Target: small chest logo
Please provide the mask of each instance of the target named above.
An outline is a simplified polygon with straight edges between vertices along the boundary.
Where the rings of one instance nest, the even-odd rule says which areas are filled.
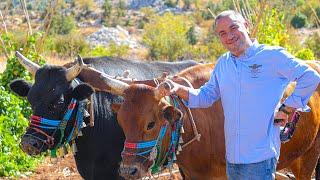
[[[261,74],[261,69],[262,65],[254,64],[252,65],[249,66],[249,67],[251,70],[250,69],[251,75],[252,78],[257,78],[259,74],[260,72]]]

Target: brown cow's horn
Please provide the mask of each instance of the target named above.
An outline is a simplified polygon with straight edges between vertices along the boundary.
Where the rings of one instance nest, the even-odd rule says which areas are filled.
[[[110,88],[110,93],[122,96],[124,94],[124,90],[126,90],[127,89],[129,85],[127,83],[120,81],[116,79],[114,79],[105,74],[101,74],[100,77]]]
[[[34,77],[36,73],[36,72],[40,67],[40,66],[30,60],[21,54],[20,52],[16,51],[15,55],[18,59],[18,60],[22,66],[24,66]]]
[[[78,76],[85,65],[84,65],[82,57],[79,54],[76,60],[76,64],[73,66],[67,69],[67,72],[66,77],[67,81],[71,81]]]

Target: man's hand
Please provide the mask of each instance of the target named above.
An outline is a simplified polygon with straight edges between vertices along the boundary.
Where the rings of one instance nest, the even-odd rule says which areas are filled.
[[[288,121],[289,115],[288,115],[282,111],[278,111],[275,116],[275,119],[278,120],[278,119],[283,121],[275,122],[276,125],[281,126],[285,126],[285,125]]]
[[[283,105],[282,105],[279,110],[276,114],[275,116],[275,120],[281,120],[283,121],[275,122],[276,125],[282,126],[285,126],[289,119],[292,115],[295,110],[295,108],[290,107]]]
[[[160,94],[160,96],[165,97],[163,96],[168,96],[174,93],[181,98],[187,101],[188,101],[189,97],[189,92],[188,87],[181,85],[169,79],[166,79],[165,81],[159,84],[157,88]]]
[[[158,89],[161,96],[168,96],[174,93],[178,90],[179,86],[180,85],[176,83],[169,79],[166,79],[166,80],[158,85],[157,89]]]

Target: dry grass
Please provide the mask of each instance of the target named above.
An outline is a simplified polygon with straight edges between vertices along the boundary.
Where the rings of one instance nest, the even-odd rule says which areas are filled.
[[[0,56],[0,73],[1,73],[5,70],[6,66],[6,60],[5,56]]]
[[[53,55],[48,56],[44,57],[46,61],[47,64],[58,65],[63,65],[71,61],[73,61],[73,59],[68,58],[64,57],[60,57]],[[0,73],[4,72],[4,71],[6,67],[6,60],[5,56],[0,56]]]

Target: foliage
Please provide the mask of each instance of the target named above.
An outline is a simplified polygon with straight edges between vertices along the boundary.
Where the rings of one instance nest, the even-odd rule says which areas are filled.
[[[184,4],[183,9],[187,10],[191,8],[191,4],[192,4],[191,0],[183,0]]]
[[[313,51],[314,54],[317,59],[320,59],[320,33],[315,33],[307,39],[306,40],[304,43],[305,46]]]
[[[196,44],[198,40],[195,33],[195,26],[191,26],[187,32],[187,37],[189,44],[194,45]]]
[[[307,17],[303,14],[299,12],[300,13],[298,13],[293,17],[291,21],[291,25],[295,28],[300,28],[305,27],[305,26],[307,22]]]
[[[151,59],[164,59],[172,61],[183,55],[188,46],[186,35],[188,28],[187,30],[186,20],[181,16],[175,16],[171,13],[167,13],[162,16],[155,16],[151,22],[145,25],[145,31],[143,35],[143,40],[145,44],[149,47],[149,55]]]
[[[117,45],[113,42],[111,42],[107,48],[106,48],[102,46],[98,46],[93,49],[93,50],[89,52],[88,56],[104,56],[119,57],[123,57],[127,55],[128,55],[129,47],[126,45]]]
[[[7,59],[6,70],[1,75],[0,79],[1,85],[5,87],[8,91],[9,89],[8,84],[13,80],[17,78],[23,78],[27,80],[31,80],[31,78],[29,72],[27,71],[22,67],[13,53],[17,49],[28,58],[35,61],[35,63],[40,64],[44,64],[44,61],[40,56],[35,50],[35,44],[37,40],[41,37],[41,33],[37,33],[30,36],[27,38],[27,42],[24,44],[19,44],[12,41],[10,35],[6,35],[4,34],[1,36],[4,40],[6,45],[7,51],[11,53],[9,59]]]
[[[59,55],[64,56],[74,57],[75,56],[78,54],[85,52],[89,47],[89,46],[84,38],[84,37],[77,33],[70,33],[72,34],[62,35],[57,35],[53,40],[53,50],[59,54]]]
[[[40,158],[31,157],[22,152],[19,146],[19,140],[21,136],[25,131],[25,129],[28,124],[27,117],[30,117],[31,111],[30,105],[26,100],[9,93],[9,89],[8,85],[13,79],[22,78],[27,80],[31,80],[30,74],[21,66],[14,54],[17,49],[24,55],[31,60],[36,60],[36,63],[40,65],[44,64],[44,61],[36,51],[36,43],[42,34],[40,33],[36,33],[27,37],[25,43],[19,43],[13,40],[15,38],[10,34],[2,34],[1,38],[4,42],[5,47],[9,57],[7,63],[5,71],[0,76],[0,142],[0,177],[5,176],[19,176],[24,172],[32,170],[36,165]]]
[[[104,0],[104,3],[102,7],[103,11],[103,15],[104,19],[103,17],[103,22],[107,22],[107,24],[110,20],[112,11],[112,6],[110,0]]]
[[[315,58],[315,56],[311,49],[305,48],[304,48],[300,50],[296,53],[295,54],[296,57],[304,60],[314,60]]]
[[[59,15],[55,15],[52,20],[52,22],[50,26],[50,33],[53,34],[58,34],[63,35],[68,34],[73,30],[75,29],[75,21],[73,17],[69,16],[66,16],[61,14]]]
[[[284,14],[279,12],[275,9],[273,9],[270,11],[265,13],[265,16],[261,24],[256,25],[258,26],[257,37],[259,42],[265,44],[280,46],[290,49],[290,46],[288,42],[289,37],[285,26],[283,20],[284,22]]]
[[[165,0],[164,5],[165,5],[170,8],[173,8],[177,6],[178,2],[178,0]]]
[[[24,104],[20,99],[13,95],[7,92],[3,86],[0,86],[0,177],[5,176],[17,176],[23,173],[22,172],[27,171],[35,167],[38,161],[38,158],[31,157],[25,154],[20,148],[18,143],[21,136],[24,132],[28,122],[24,117],[22,112]]]

